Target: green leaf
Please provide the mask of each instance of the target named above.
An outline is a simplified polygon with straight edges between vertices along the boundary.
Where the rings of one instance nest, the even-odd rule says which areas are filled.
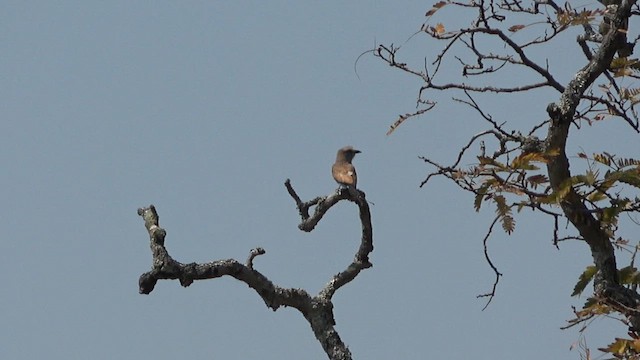
[[[573,177],[566,180],[560,185],[558,189],[553,191],[550,195],[539,199],[540,203],[550,204],[554,204],[558,203],[566,197],[570,192],[573,188],[574,184],[580,181],[579,178],[583,175],[579,175]]]
[[[578,184],[592,185],[593,176],[590,176],[588,173],[584,175],[579,175],[573,176],[570,180],[572,185],[580,185]]]
[[[611,344],[606,348],[607,352],[618,355],[622,355],[626,350],[628,345],[628,339],[616,338],[615,342]]]
[[[490,185],[490,184],[485,182],[478,190],[475,197],[474,204],[474,209],[475,209],[477,213],[480,209],[482,201],[483,201],[488,189]]]
[[[515,221],[513,217],[507,214],[501,217],[502,226],[505,232],[509,233],[510,234],[514,231],[515,227]]]
[[[509,212],[509,207],[507,206],[505,197],[502,195],[495,195],[494,194],[493,199],[496,204],[496,211],[498,215],[503,216]]]
[[[596,169],[596,171],[588,170],[585,174],[585,184],[590,185],[588,186],[593,186],[596,182],[599,175],[599,173]]]
[[[501,223],[504,231],[510,234],[514,231],[515,227],[515,221],[511,214],[511,206],[507,205],[505,197],[502,195],[495,195],[494,193],[493,199],[496,204],[496,212],[500,218]]]
[[[597,268],[594,264],[586,267],[585,271],[581,274],[578,281],[574,287],[573,291],[571,296],[576,296],[581,294],[597,272]]]
[[[583,304],[583,309],[587,309],[591,308],[599,303],[598,302],[594,297],[589,297],[585,302],[584,306]]]
[[[622,212],[623,209],[619,206],[613,206],[611,207],[607,207],[602,210],[600,218],[601,222],[608,224],[615,223],[617,222],[618,215]]]
[[[586,198],[591,202],[595,202],[593,203],[607,199],[607,196],[603,193],[599,191],[596,191],[592,193]]]
[[[619,181],[633,186],[637,188],[640,188],[640,168],[636,168],[638,169],[626,170],[628,171],[623,171],[620,177],[619,176]]]
[[[636,268],[632,266],[628,266],[618,270],[618,274],[620,283],[625,285],[632,284],[636,281],[638,275],[637,268]]]

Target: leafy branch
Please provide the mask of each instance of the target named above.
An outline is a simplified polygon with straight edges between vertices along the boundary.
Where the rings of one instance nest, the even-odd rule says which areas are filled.
[[[617,268],[615,249],[628,250],[628,241],[618,235],[621,215],[640,214],[640,160],[634,157],[612,155],[600,149],[590,156],[580,152],[571,158],[586,161],[586,170],[571,172],[566,146],[570,128],[580,129],[584,124],[594,126],[605,121],[622,120],[633,132],[640,133],[640,124],[636,106],[640,101],[640,87],[627,85],[625,81],[640,78],[640,62],[632,57],[637,38],[631,41],[627,37],[631,17],[640,15],[640,9],[634,0],[610,1],[575,8],[568,2],[511,0],[507,1],[480,0],[471,2],[438,1],[426,13],[426,20],[414,36],[422,36],[434,58],[425,60],[422,68],[412,67],[404,61],[400,47],[380,45],[373,51],[374,56],[394,68],[423,81],[417,92],[416,109],[412,116],[425,115],[438,104],[429,97],[436,92],[452,93],[454,101],[470,107],[489,127],[471,136],[448,165],[427,156],[419,157],[434,169],[420,185],[425,186],[433,177],[442,176],[473,196],[473,205],[476,212],[489,203],[496,211],[483,240],[486,260],[497,276],[491,291],[479,296],[493,298],[501,274],[487,252],[487,243],[496,224],[500,224],[504,232],[510,235],[516,230],[516,217],[524,210],[538,211],[553,220],[552,234],[553,244],[572,239],[584,242],[590,249],[594,264],[578,281],[574,294],[580,294],[591,281],[595,291],[583,310],[577,311],[576,324],[596,316],[618,313],[630,327],[631,339],[617,341],[605,350],[619,357],[634,358],[636,343],[640,351],[640,294],[636,291],[637,273],[634,267]],[[497,120],[475,100],[476,94],[490,92],[503,96],[547,89],[559,98],[545,107],[548,117],[531,124],[530,128],[522,131],[508,129],[506,121]],[[570,29],[583,31],[577,38],[578,52],[584,54],[585,64],[565,84],[560,81],[556,69],[551,68],[548,61],[536,62],[531,54],[557,42],[558,35]],[[470,26],[456,28],[435,19],[444,11],[456,11],[457,20],[470,13]],[[561,234],[559,223],[562,218],[573,226],[569,234]],[[389,134],[406,120],[401,117],[391,128]],[[456,65],[457,73],[442,70]]]

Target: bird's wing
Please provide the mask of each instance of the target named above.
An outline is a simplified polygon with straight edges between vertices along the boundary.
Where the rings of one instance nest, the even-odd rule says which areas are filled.
[[[332,173],[334,178],[338,183],[346,185],[353,185],[355,188],[357,181],[357,175],[355,169],[353,165],[348,163],[343,163],[339,164],[335,164],[332,168]]]

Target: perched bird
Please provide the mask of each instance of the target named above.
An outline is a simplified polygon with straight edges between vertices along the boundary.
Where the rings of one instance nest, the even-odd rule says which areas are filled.
[[[357,176],[355,168],[351,163],[355,155],[361,151],[355,149],[351,146],[346,146],[338,150],[336,157],[336,160],[332,167],[332,173],[333,177],[337,183],[348,188],[351,195],[355,195],[356,194],[355,190],[357,185]]]

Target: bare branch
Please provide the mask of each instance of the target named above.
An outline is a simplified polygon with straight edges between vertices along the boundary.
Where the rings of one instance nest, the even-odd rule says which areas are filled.
[[[261,273],[249,266],[244,265],[233,259],[220,260],[202,264],[193,263],[187,264],[180,263],[171,257],[164,246],[166,231],[159,227],[159,219],[154,205],[138,209],[138,214],[144,218],[146,227],[150,237],[150,242],[153,258],[152,271],[140,275],[140,294],[150,294],[158,280],[167,279],[178,279],[183,287],[187,287],[192,284],[194,280],[212,279],[227,275],[244,282],[258,293],[269,308],[276,310],[282,305],[293,307],[303,312],[309,311],[310,296],[302,289],[286,289],[275,285]]]
[[[265,250],[261,248],[252,249],[245,265],[233,259],[219,260],[201,264],[196,263],[184,264],[173,259],[164,246],[166,231],[159,226],[159,217],[153,205],[138,209],[138,213],[144,220],[150,239],[150,245],[153,258],[151,271],[141,274],[139,281],[139,290],[141,294],[148,294],[152,292],[158,280],[167,279],[178,279],[184,288],[190,285],[196,280],[212,279],[224,276],[230,276],[245,283],[261,297],[267,306],[275,311],[282,306],[292,307],[300,311],[310,324],[315,335],[330,359],[335,360],[351,360],[351,354],[347,346],[343,343],[334,327],[335,323],[331,298],[338,289],[352,280],[364,269],[371,267],[368,257],[373,250],[371,216],[364,192],[358,190],[354,196],[349,195],[349,191],[340,191],[325,197],[318,197],[308,202],[302,202],[292,187],[288,179],[284,184],[294,200],[302,218],[300,228],[305,231],[311,231],[330,207],[339,201],[346,199],[357,204],[360,210],[360,218],[362,225],[362,240],[353,262],[343,271],[334,276],[315,298],[311,296],[304,290],[295,288],[283,288],[276,285],[253,267],[253,261],[256,256],[265,254]],[[309,207],[316,205],[314,216],[309,217]]]
[[[246,264],[247,267],[253,270],[253,259],[257,256],[262,255],[266,253],[264,249],[260,247],[259,247],[251,250],[248,258]]]
[[[294,199],[299,210],[302,208],[301,214],[307,213],[310,206],[316,206],[313,216],[307,216],[301,215],[301,223],[297,226],[303,231],[308,232],[312,231],[328,210],[340,200],[348,200],[355,203],[359,209],[359,215],[362,226],[361,244],[354,258],[354,261],[344,272],[337,275],[331,280],[327,286],[335,287],[335,290],[325,292],[332,295],[336,289],[353,279],[358,274],[360,270],[368,268],[372,266],[368,257],[373,250],[373,231],[371,221],[371,217],[368,203],[365,197],[365,193],[360,190],[356,189],[356,194],[352,195],[347,189],[339,188],[333,193],[325,197],[318,197],[308,202],[301,202],[298,197],[289,180],[284,183],[288,191]]]
[[[493,229],[493,228],[498,221],[500,217],[496,216],[493,221],[490,225],[488,230],[483,240],[483,249],[486,261],[494,272],[495,274],[495,280],[493,284],[490,292],[476,296],[479,298],[484,297],[488,297],[487,303],[485,305],[482,310],[484,310],[488,307],[492,300],[495,296],[497,286],[502,275],[497,269],[497,268],[493,263],[489,255],[488,248],[488,240]]]

